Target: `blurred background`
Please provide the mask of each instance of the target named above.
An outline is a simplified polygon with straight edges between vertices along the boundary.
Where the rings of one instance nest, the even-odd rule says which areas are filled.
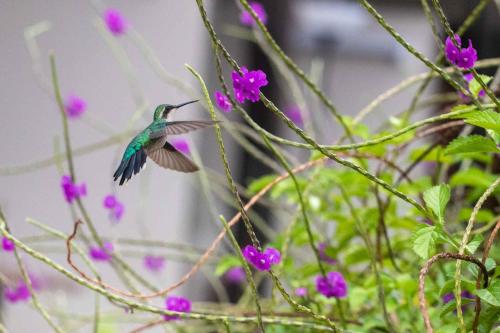
[[[20,238],[43,234],[41,230],[25,222],[28,217],[70,234],[74,220],[60,190],[61,171],[52,156],[63,149],[61,121],[50,84],[49,51],[55,54],[63,98],[74,93],[87,101],[87,112],[79,119],[69,119],[72,147],[79,148],[98,143],[99,149],[75,156],[77,182],[86,182],[88,195],[83,199],[101,235],[111,239],[130,264],[158,286],[166,286],[178,280],[212,241],[220,229],[220,223],[215,217],[221,213],[230,218],[235,211],[231,205],[230,193],[224,189],[221,164],[212,130],[199,131],[184,137],[190,144],[192,155],[199,157],[219,194],[207,197],[201,189],[199,177],[164,170],[150,163],[146,170],[124,187],[117,188],[110,178],[131,135],[119,136],[129,128],[131,118],[138,111],[145,111],[131,128],[139,131],[151,121],[154,107],[162,103],[178,104],[194,97],[177,86],[179,81],[198,95],[198,85],[183,64],[189,63],[205,77],[211,92],[218,89],[209,41],[194,1],[159,0],[137,1],[0,1],[0,45],[3,60],[0,65],[1,140],[0,151],[0,202],[13,233]],[[355,1],[261,0],[268,14],[268,27],[283,48],[330,96],[341,114],[354,116],[376,97],[408,76],[425,71],[425,67],[394,42]],[[257,45],[248,28],[239,23],[240,9],[233,0],[208,0],[206,7],[219,35],[239,64],[266,71],[270,84],[262,90],[282,109],[297,106],[279,71]],[[94,295],[23,255],[30,271],[45,285],[40,294],[42,302],[62,315],[75,312],[83,316],[92,314]],[[419,1],[400,1],[373,1],[376,7],[412,45],[432,59],[437,53],[437,47]],[[49,332],[48,324],[26,303],[0,303],[1,320],[11,332]],[[253,179],[276,171],[252,157],[225,133],[232,171],[240,184],[246,185]],[[302,116],[309,121],[315,137],[321,142],[330,143],[342,134],[320,103],[305,92],[308,105],[301,108]],[[470,32],[481,59],[497,55],[494,46],[481,44],[482,38],[499,41],[498,29],[485,29],[499,23],[496,10],[487,11]],[[381,124],[381,120],[405,110],[409,105],[414,89],[408,89],[381,105],[363,121],[373,129]],[[199,274],[175,293],[201,302],[215,299],[216,293],[204,274]],[[246,108],[250,115],[266,129],[279,135],[296,139],[258,102]],[[105,28],[100,18],[104,10],[110,7],[118,9],[127,20],[131,30],[123,36],[114,37]],[[125,204],[125,215],[119,223],[110,222],[101,200],[112,192]],[[165,254],[167,261],[165,271],[155,275],[143,269],[141,259],[146,253]],[[473,5],[470,1],[449,1],[443,3],[451,21],[458,25]],[[62,242],[39,242],[32,245],[58,262],[65,264],[65,250]],[[208,119],[208,114],[199,105],[188,106],[177,111],[172,117],[177,120]],[[123,239],[156,240],[180,247],[181,251],[156,247],[146,248],[118,242]],[[280,228],[279,217],[287,214],[270,211],[264,205],[255,210],[268,228]],[[0,273],[15,280],[19,273],[12,256],[0,252]],[[120,285],[119,281],[105,264],[98,264],[108,282]],[[309,156],[305,152],[289,150],[300,162]],[[73,332],[88,332],[91,326],[83,324]],[[228,114],[229,120],[240,121],[237,113]],[[239,229],[240,242],[246,243],[243,229]],[[425,92],[429,94],[444,88],[435,86]],[[204,268],[212,274],[213,263]],[[112,307],[103,299],[103,308]],[[231,288],[233,294],[241,291]],[[229,249],[223,246],[220,253]]]

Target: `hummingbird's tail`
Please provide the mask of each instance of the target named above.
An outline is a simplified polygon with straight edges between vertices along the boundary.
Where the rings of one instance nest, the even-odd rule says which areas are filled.
[[[113,176],[115,182],[121,177],[119,185],[122,185],[131,178],[133,174],[137,174],[141,169],[145,163],[147,158],[146,152],[142,148],[135,153],[127,159],[128,158],[123,158],[119,166],[115,172]]]

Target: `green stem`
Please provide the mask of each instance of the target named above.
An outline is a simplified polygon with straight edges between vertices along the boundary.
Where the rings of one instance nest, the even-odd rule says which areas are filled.
[[[419,52],[410,44],[389,24],[385,20],[376,10],[374,7],[369,4],[367,0],[358,0],[363,7],[378,21],[383,28],[393,36],[395,40],[399,43],[409,52],[416,57],[421,61],[428,67],[439,74],[442,78],[457,90],[461,92],[465,95],[471,98],[474,104],[479,107],[479,103],[475,97],[470,94],[470,92],[463,87],[456,81],[452,79],[448,73],[447,73],[441,68],[436,65],[421,53]]]
[[[267,41],[272,48],[283,61],[291,71],[297,75],[314,93],[323,103],[334,116],[342,127],[346,135],[353,141],[351,130],[342,117],[338,112],[332,102],[321,90],[298,66],[280,47],[271,35],[266,27],[246,0],[239,0],[241,4],[251,15]]]
[[[310,223],[307,212],[306,205],[303,198],[302,191],[295,175],[287,162],[280,152],[272,145],[268,139],[264,135],[264,139],[268,147],[279,160],[290,176],[293,182],[298,196],[303,219],[304,219],[304,224],[308,235],[309,243],[318,263],[318,266],[322,275],[325,276],[326,272],[321,260],[319,252],[314,242],[314,237],[312,232]]]
[[[23,279],[28,288],[34,306],[54,331],[58,333],[64,333],[64,330],[57,325],[39,301],[37,296],[34,291],[31,280],[18,252],[17,247],[14,247],[14,254]],[[0,222],[6,230],[7,228],[7,222],[0,206]]]
[[[470,217],[459,248],[459,254],[463,255],[465,251],[469,237],[471,233],[478,213],[486,200],[493,192],[500,183],[500,176],[491,184],[479,199],[474,207]],[[455,292],[457,315],[460,325],[460,329],[462,333],[466,333],[466,328],[461,307],[461,262],[459,259],[456,264],[455,277]]]

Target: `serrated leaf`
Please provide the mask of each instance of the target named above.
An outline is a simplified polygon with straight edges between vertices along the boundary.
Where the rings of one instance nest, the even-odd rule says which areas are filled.
[[[500,131],[500,114],[495,111],[491,110],[484,110],[464,115],[463,118],[466,123],[487,129],[490,129],[496,131]]]
[[[500,280],[496,279],[489,285],[487,289],[483,289],[477,290],[477,294],[481,299],[490,304],[494,306],[500,307]]]
[[[473,237],[473,238],[467,245],[466,247],[468,251],[472,254],[474,254],[478,247],[480,246],[484,239],[482,235],[478,234]]]
[[[500,307],[500,298],[495,297],[488,289],[481,289],[476,291],[477,294],[481,300],[486,302],[494,306]]]
[[[469,90],[473,96],[477,98],[481,90],[483,89],[481,85],[476,79],[477,78],[473,78],[469,83]],[[487,75],[480,74],[478,75],[483,82],[483,83],[487,85],[491,80],[493,78]]]
[[[444,220],[444,215],[446,206],[450,198],[450,188],[447,184],[442,184],[433,187],[429,189],[424,192],[423,197],[427,207],[431,209],[438,218],[440,223],[442,224]]]
[[[412,248],[416,254],[422,258],[422,259],[426,259],[430,257],[430,254],[434,247],[436,234],[435,227],[430,225],[429,227],[425,227],[420,229],[416,231],[413,237],[413,244]]]
[[[444,152],[445,155],[461,154],[466,153],[491,152],[498,152],[500,151],[492,140],[486,137],[479,135],[471,135],[463,137],[459,137],[453,140],[446,148]]]

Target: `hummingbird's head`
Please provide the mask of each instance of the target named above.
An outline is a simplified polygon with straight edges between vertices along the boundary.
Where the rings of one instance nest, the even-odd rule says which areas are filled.
[[[187,102],[176,105],[165,104],[161,104],[157,106],[154,112],[154,120],[159,120],[157,119],[165,118],[165,120],[171,111],[179,108],[185,105],[193,103],[199,101],[197,100]]]

